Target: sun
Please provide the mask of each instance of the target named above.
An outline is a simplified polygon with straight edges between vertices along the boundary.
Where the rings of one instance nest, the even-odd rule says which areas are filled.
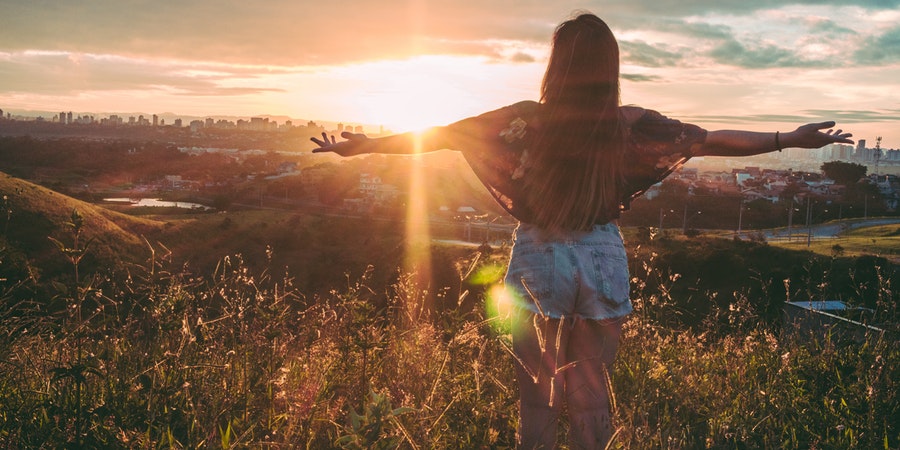
[[[373,125],[382,125],[394,132],[417,131],[431,126],[444,125],[481,112],[486,108],[485,98],[480,98],[477,91],[472,88],[473,78],[486,77],[480,61],[471,59],[437,56],[423,56],[399,61],[384,61],[358,66],[357,70],[366,71],[365,83],[351,88],[353,99],[353,115],[359,117],[361,122]]]

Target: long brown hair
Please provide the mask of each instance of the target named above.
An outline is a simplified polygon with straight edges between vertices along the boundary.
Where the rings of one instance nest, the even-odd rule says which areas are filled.
[[[584,13],[559,25],[554,33],[551,53],[541,89],[542,118],[531,154],[532,165],[525,182],[530,192],[528,206],[536,225],[549,229],[583,230],[618,217],[621,199],[624,145],[624,126],[620,116],[619,69],[619,52],[616,40],[606,23],[593,14]]]

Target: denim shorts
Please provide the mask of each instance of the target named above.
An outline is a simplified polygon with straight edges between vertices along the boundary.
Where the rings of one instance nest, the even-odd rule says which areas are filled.
[[[533,225],[521,223],[514,234],[514,244],[505,280],[513,305],[550,318],[577,317],[599,320],[623,317],[633,310],[629,297],[629,277],[626,252],[619,228],[613,223],[597,225],[590,231],[550,232]]]

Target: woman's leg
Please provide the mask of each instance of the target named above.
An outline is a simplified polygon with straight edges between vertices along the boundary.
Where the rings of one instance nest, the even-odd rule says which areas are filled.
[[[517,432],[517,449],[555,449],[558,422],[563,400],[563,375],[557,376],[557,357],[564,357],[564,352],[557,352],[561,348],[565,350],[569,327],[561,326],[564,320],[546,318],[527,311],[517,309],[512,315],[513,350],[517,359],[516,373],[520,396],[519,407],[519,424]]]
[[[568,437],[571,449],[604,449],[612,435],[608,385],[608,370],[612,365],[617,349],[622,326],[622,319],[600,321],[580,319],[574,321],[566,350],[567,361],[571,364],[563,369],[566,385],[566,399],[570,424]]]

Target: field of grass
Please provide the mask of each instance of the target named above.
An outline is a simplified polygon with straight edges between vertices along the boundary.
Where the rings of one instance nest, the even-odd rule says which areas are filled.
[[[201,279],[179,275],[156,260],[126,281],[93,279],[65,300],[71,305],[60,318],[5,314],[0,320],[0,448],[512,448],[516,421],[516,391],[504,317],[491,314],[489,294],[473,308],[456,307],[437,312],[424,307],[428,295],[406,276],[384,293],[369,288],[370,271],[327,296],[311,298],[293,288],[290,276],[249,270],[240,259],[226,258],[213,273]],[[895,341],[876,334],[852,343],[825,333],[815,335],[763,325],[747,298],[740,298],[728,308],[714,310],[699,331],[664,326],[673,301],[665,284],[676,280],[649,259],[635,280],[662,279],[662,288],[649,290],[641,280],[634,288],[635,313],[626,325],[622,345],[611,375],[616,433],[610,448],[630,449],[757,448],[896,448],[900,443],[900,350]],[[459,281],[480,279],[474,286],[497,281],[492,260],[470,260],[460,266]],[[3,295],[15,288],[5,281]]]
[[[772,244],[791,249],[808,250],[824,255],[833,256],[849,256],[872,255],[881,256],[896,262],[900,259],[900,225],[888,225],[858,228],[846,231],[833,238],[823,238],[813,239],[808,247],[806,238],[790,241],[773,241]]]
[[[136,219],[65,199],[57,202],[38,186],[8,180],[0,188],[7,196],[6,241],[29,230],[46,245],[50,234],[61,243],[52,257],[79,276],[56,279],[0,277],[0,448],[320,448],[375,449],[513,448],[517,398],[507,322],[493,295],[506,254],[481,254],[470,248],[432,247],[431,266],[442,275],[421,286],[414,275],[396,272],[404,237],[395,224],[260,211],[161,221]],[[610,448],[623,449],[809,449],[888,449],[900,447],[900,350],[895,335],[874,333],[856,341],[828,331],[812,333],[770,319],[769,303],[756,297],[772,294],[771,279],[762,280],[759,293],[736,285],[749,274],[728,274],[733,268],[774,258],[806,261],[809,255],[747,242],[666,239],[662,242],[642,242],[633,249],[632,281],[635,312],[626,323],[619,353],[611,374],[615,435]],[[135,244],[142,252],[124,276],[84,270],[81,253],[132,251],[113,246],[116,239]],[[872,290],[885,317],[896,317],[897,298],[886,276]],[[897,230],[860,230],[859,239],[887,239]],[[53,285],[51,298],[32,295],[34,283]],[[12,247],[0,247],[0,270],[11,264]],[[828,278],[813,279],[814,287],[787,289],[828,291]],[[233,254],[233,243],[247,244],[254,251]],[[168,257],[172,252],[191,262],[192,270]],[[38,227],[22,221],[24,217],[39,217]],[[703,310],[685,311],[685,307],[706,302]],[[715,283],[701,283],[696,277],[713,275]],[[696,315],[690,326],[675,317]],[[140,240],[144,232],[166,242]],[[48,313],[45,301],[62,306]],[[627,229],[631,241],[645,238]],[[77,243],[94,239],[89,249]]]

